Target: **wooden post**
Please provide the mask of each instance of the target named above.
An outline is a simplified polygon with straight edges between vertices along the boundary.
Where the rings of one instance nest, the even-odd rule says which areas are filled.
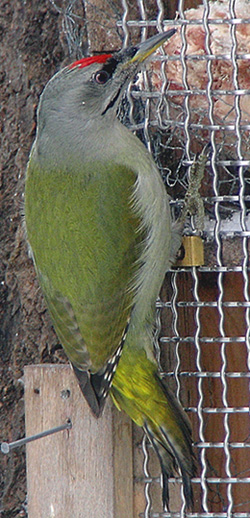
[[[25,368],[25,405],[26,435],[29,436],[65,423],[68,418],[72,421],[72,428],[27,444],[28,514],[29,518],[89,518],[97,517],[108,518],[133,518],[133,481],[131,421],[122,413],[117,411],[111,401],[107,401],[103,416],[97,420],[91,413],[82,395],[72,371],[68,365],[45,365],[29,366]]]

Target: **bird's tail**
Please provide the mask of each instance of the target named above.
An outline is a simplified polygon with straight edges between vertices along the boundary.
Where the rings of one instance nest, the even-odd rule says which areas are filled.
[[[193,495],[191,483],[191,479],[195,474],[196,469],[194,455],[192,450],[191,427],[186,414],[164,381],[157,372],[156,365],[147,358],[145,350],[129,351],[125,348],[116,372],[111,390],[111,395],[117,407],[124,410],[136,424],[143,427],[159,458],[163,479],[163,505],[168,508],[169,496],[168,479],[176,474],[177,470],[181,472],[186,503],[187,508],[192,509],[193,505]]]

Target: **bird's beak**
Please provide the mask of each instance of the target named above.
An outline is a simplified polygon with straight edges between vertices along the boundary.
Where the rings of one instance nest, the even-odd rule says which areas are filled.
[[[114,54],[110,59],[110,63],[112,62],[117,64],[115,72],[113,75],[112,90],[111,88],[107,99],[105,99],[105,105],[101,115],[106,114],[108,110],[114,106],[116,106],[124,91],[127,84],[136,74],[140,68],[140,65],[152,54],[167,40],[176,32],[175,28],[159,34],[158,34],[139,44],[122,50]],[[107,65],[109,61],[107,60]]]
[[[152,54],[167,40],[177,31],[173,28],[167,31],[156,35],[143,42],[136,46],[136,52],[133,56],[127,63],[128,65],[134,63],[141,63],[148,57]]]

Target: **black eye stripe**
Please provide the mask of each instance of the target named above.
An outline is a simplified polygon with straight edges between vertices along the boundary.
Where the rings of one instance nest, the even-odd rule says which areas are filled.
[[[113,75],[114,71],[115,71],[118,64],[118,60],[113,57],[110,57],[103,66],[101,70],[104,71],[105,71],[111,76]]]
[[[115,55],[107,59],[107,60],[103,65],[101,69],[95,74],[96,81],[100,83],[101,84],[105,84],[109,78],[113,75],[117,67],[117,66],[121,60],[121,55],[120,57],[119,53]],[[132,58],[136,52],[137,51],[137,47],[131,47],[124,51],[124,52],[128,57]],[[106,72],[108,75],[106,78],[104,75]],[[105,73],[101,77],[102,72]],[[99,78],[98,76],[99,73]]]

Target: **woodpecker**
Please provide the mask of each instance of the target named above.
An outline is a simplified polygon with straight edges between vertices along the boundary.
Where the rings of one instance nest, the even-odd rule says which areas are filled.
[[[136,136],[117,119],[117,108],[128,83],[142,67],[143,62],[176,31],[170,30],[155,36],[140,44],[115,53],[83,58],[66,67],[53,76],[44,89],[38,107],[36,136],[28,163],[25,188],[25,216],[27,236],[37,273],[57,335],[70,361],[84,395],[95,416],[100,417],[108,392],[118,408],[124,410],[139,426],[143,427],[159,458],[163,479],[163,503],[167,508],[169,499],[168,480],[177,470],[182,474],[186,507],[192,508],[192,495],[191,478],[195,472],[190,425],[187,416],[159,373],[154,355],[153,338],[156,301],[166,272],[174,258],[181,241],[181,231],[175,230],[171,220],[168,196],[158,170],[149,152]]]

